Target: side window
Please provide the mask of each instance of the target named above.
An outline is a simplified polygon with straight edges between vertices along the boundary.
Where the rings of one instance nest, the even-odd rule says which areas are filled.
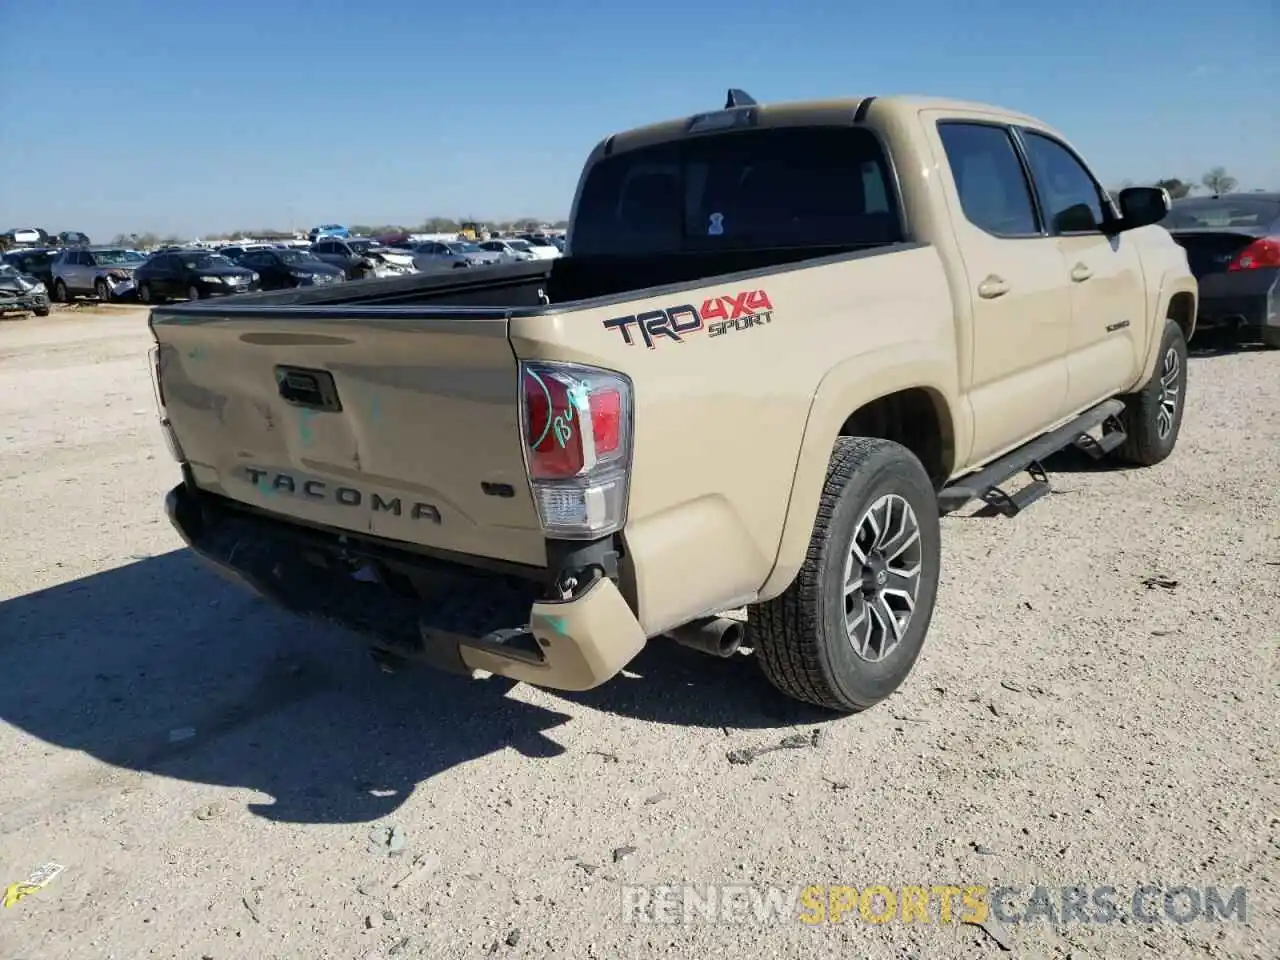
[[[80,251],[76,256],[76,264],[84,266],[95,266],[95,260],[92,254],[86,251]]]
[[[974,123],[947,121],[937,125],[965,216],[972,224],[995,236],[1012,237],[1039,235],[1040,230],[1029,186],[1009,131],[1003,127]]]
[[[318,254],[325,254],[327,255],[335,253],[334,244],[328,241],[315,244],[315,252]]]
[[[1059,142],[1036,132],[1024,130],[1023,135],[1027,157],[1048,223],[1055,233],[1092,232],[1104,222],[1104,204],[1101,191],[1091,175],[1075,156]]]

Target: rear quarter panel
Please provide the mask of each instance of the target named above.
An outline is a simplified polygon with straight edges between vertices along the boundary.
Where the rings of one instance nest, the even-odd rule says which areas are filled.
[[[817,494],[792,511],[792,497],[798,466],[806,477],[821,477],[841,424],[859,405],[889,390],[920,384],[952,394],[956,369],[951,301],[937,252],[930,247],[911,247],[751,276],[731,277],[695,291],[654,292],[643,300],[511,320],[511,338],[518,357],[586,363],[619,371],[633,379],[635,398],[634,460],[625,537],[625,575],[643,628],[650,636],[713,610],[727,609],[756,599],[777,562],[789,511],[807,543]],[[684,306],[694,307],[704,318],[678,341],[659,335],[649,347],[635,331],[630,345],[607,320]],[[738,298],[751,291],[765,292],[770,320],[716,334],[713,301]]]

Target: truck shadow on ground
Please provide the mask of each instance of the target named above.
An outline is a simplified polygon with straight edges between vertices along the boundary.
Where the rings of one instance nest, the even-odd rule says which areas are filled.
[[[396,810],[417,785],[449,769],[509,748],[531,758],[551,759],[567,753],[553,733],[589,710],[692,727],[768,728],[827,718],[772,691],[747,655],[722,661],[662,642],[651,643],[625,675],[591,692],[560,697],[564,711],[536,706],[506,695],[516,685],[500,678],[473,680],[416,667],[388,676],[379,670],[357,640],[341,630],[296,619],[210,572],[190,551],[178,550],[0,603],[0,720],[59,748],[80,751],[116,767],[194,782],[259,790],[275,801],[248,805],[258,816],[285,823],[371,822]]]

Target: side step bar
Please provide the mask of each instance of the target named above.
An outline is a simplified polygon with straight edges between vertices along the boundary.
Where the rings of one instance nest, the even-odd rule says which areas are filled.
[[[1125,405],[1119,399],[1112,399],[1095,406],[1066,424],[1025,444],[981,469],[945,487],[938,496],[940,513],[950,513],[979,498],[998,512],[1012,517],[1049,493],[1051,488],[1041,460],[1073,444],[1097,460],[1126,441],[1119,419]],[[1031,483],[1011,495],[999,486],[1024,471],[1030,475]],[[1102,438],[1093,438],[1088,431],[1103,426]]]

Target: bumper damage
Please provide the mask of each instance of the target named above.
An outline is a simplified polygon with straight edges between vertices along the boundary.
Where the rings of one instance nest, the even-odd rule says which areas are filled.
[[[182,484],[166,494],[166,513],[186,543],[218,571],[293,613],[334,623],[358,633],[375,649],[450,672],[472,676],[479,670],[548,688],[575,691],[590,689],[612,678],[645,646],[645,634],[613,581],[599,578],[569,601],[547,600],[542,584],[519,577],[477,571],[410,553],[396,546],[284,522]]]

